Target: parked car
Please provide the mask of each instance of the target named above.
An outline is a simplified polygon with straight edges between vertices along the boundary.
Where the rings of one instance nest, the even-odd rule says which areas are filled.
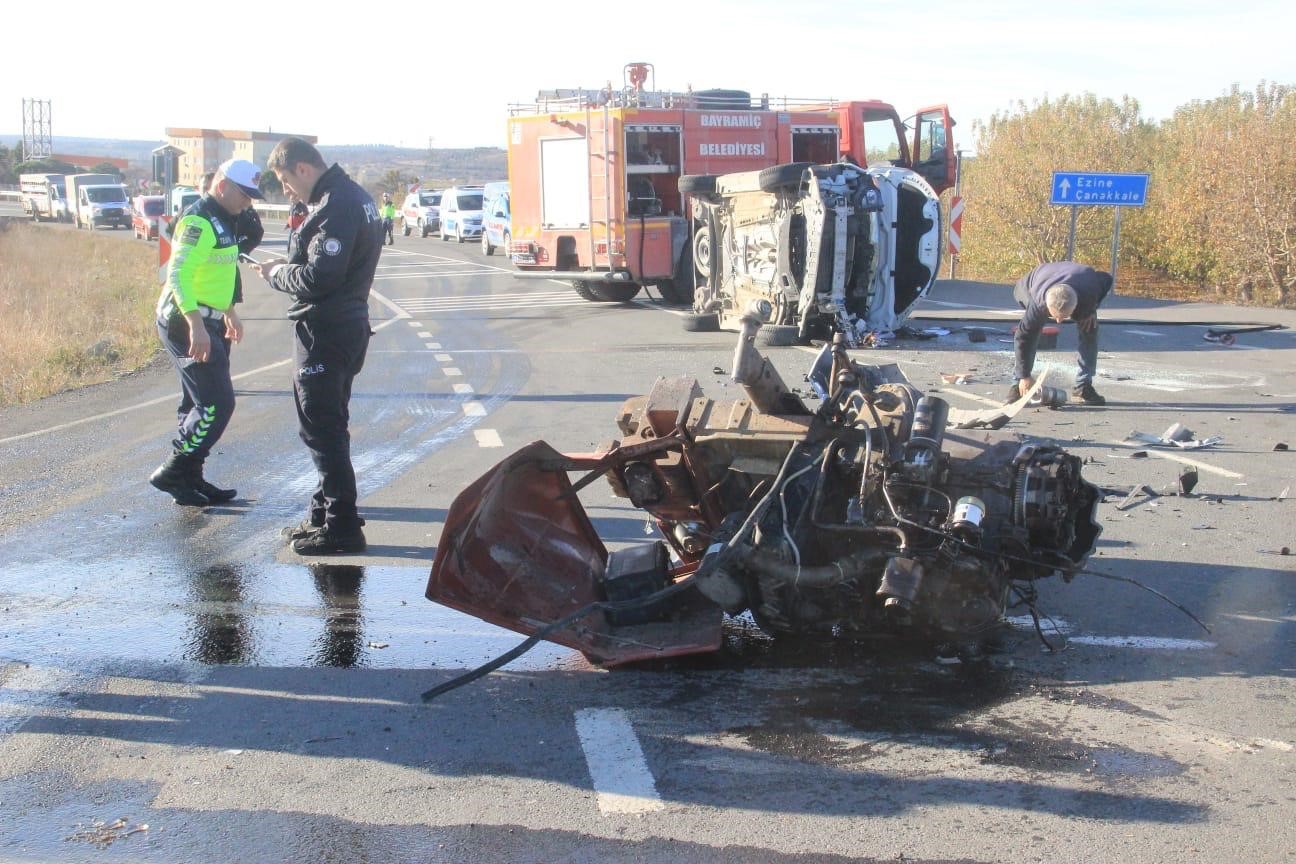
[[[483,208],[481,244],[483,253],[488,256],[493,255],[496,248],[502,247],[506,256],[509,254],[509,246],[511,239],[510,199],[509,185],[506,181],[486,184],[483,188]]]
[[[136,238],[147,240],[153,240],[158,238],[160,221],[165,211],[165,198],[160,195],[141,195],[134,198],[132,202],[132,227],[133,233]]]
[[[479,237],[482,231],[483,186],[458,186],[443,190],[440,211],[440,237],[444,242],[453,237],[460,243]]]
[[[408,194],[401,208],[403,235],[408,237],[416,229],[422,238],[439,229],[440,225],[439,207],[442,199],[442,192],[435,190],[416,190]]]

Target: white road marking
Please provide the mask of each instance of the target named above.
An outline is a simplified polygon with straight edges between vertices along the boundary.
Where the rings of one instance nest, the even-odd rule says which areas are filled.
[[[583,709],[575,712],[575,724],[587,764],[600,811],[605,814],[622,814],[658,811],[664,807],[655,786],[655,781],[646,763],[641,746],[625,712],[621,709]]]
[[[446,363],[453,362],[451,355],[443,353],[438,353],[434,355],[434,359],[442,363]]]
[[[1205,650],[1215,648],[1217,643],[1199,640],[1143,636],[1083,636],[1067,636],[1068,643],[1074,645],[1087,645],[1103,647],[1119,647],[1158,650]]]
[[[81,418],[54,426],[17,435],[0,438],[0,445],[27,439],[106,419],[167,402],[175,402],[177,394],[169,394],[165,396],[138,403],[115,410]],[[407,319],[410,315],[381,294],[371,290],[371,295],[394,311],[395,317],[383,321],[372,328],[374,334],[399,321]],[[289,357],[266,365],[231,376],[231,381],[236,381],[257,375],[293,362],[293,358]]]
[[[393,275],[375,275],[375,281],[388,281],[412,279],[427,279],[435,277],[439,278],[453,276],[472,275],[486,277],[510,276],[511,274],[504,272],[485,269],[487,270],[463,270],[447,272],[424,273]]]
[[[453,387],[456,394],[471,394],[475,392],[473,386],[467,383],[454,383]]]
[[[432,350],[440,350],[442,347],[439,342],[428,342],[427,347]]]
[[[998,400],[967,391],[961,390],[946,389],[942,388],[939,392],[944,395],[953,395],[958,396],[984,404],[992,406],[1000,406],[1004,404],[1002,400]]]
[[[408,322],[411,327],[420,328],[424,326],[421,322],[412,320]]]
[[[1162,338],[1165,334],[1159,332],[1136,329],[1126,329],[1122,332],[1132,335],[1156,338]]]
[[[479,447],[488,448],[498,448],[503,446],[502,441],[497,431],[493,429],[473,429]]]
[[[442,370],[445,375],[449,377],[458,377],[462,376],[462,371],[455,367],[443,367]]]
[[[485,417],[487,413],[482,403],[473,400],[462,403],[462,409],[465,416],[474,417]]]
[[[1160,458],[1195,467],[1207,472],[1232,479],[1243,479],[1245,475],[1210,465],[1184,456],[1150,447],[1144,448],[1132,447],[1125,442],[1119,442],[1111,441],[1111,445],[1127,450],[1141,450],[1152,457]]]
[[[1296,623],[1296,616],[1291,615],[1276,617],[1271,617],[1259,616],[1242,613],[1225,613],[1220,616],[1223,617],[1252,622],[1273,624]]]
[[[431,332],[427,331],[420,331],[415,335],[419,338],[428,339],[432,336]]]

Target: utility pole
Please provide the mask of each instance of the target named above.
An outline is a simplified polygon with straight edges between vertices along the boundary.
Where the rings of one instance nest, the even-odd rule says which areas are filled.
[[[48,158],[53,156],[51,122],[51,101],[47,100],[28,99],[23,98],[23,132],[22,143],[24,160]]]

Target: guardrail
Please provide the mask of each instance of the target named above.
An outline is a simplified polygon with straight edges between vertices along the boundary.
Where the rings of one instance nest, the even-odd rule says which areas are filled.
[[[280,215],[287,216],[292,206],[288,204],[256,203],[253,207],[259,214],[269,216]],[[0,190],[0,199],[6,199],[21,200],[21,192],[18,190]]]

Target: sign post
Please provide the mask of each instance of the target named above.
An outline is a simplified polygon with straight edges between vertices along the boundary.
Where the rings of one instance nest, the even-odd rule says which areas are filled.
[[[1110,271],[1115,286],[1122,207],[1142,207],[1145,203],[1149,174],[1135,174],[1080,172],[1053,172],[1051,205],[1069,206],[1071,210],[1067,255],[1067,260],[1073,260],[1078,206],[1115,206],[1115,212]]]
[[[950,260],[949,278],[956,279],[956,268],[961,246],[961,226],[963,207],[963,200],[961,196],[961,173],[962,151],[957,149],[955,155],[955,182],[954,191],[950,201],[948,237],[948,249]]]

